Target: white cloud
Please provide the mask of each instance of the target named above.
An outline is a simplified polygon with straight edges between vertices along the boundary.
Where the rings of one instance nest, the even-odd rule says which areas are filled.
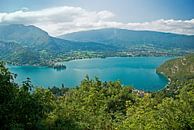
[[[117,22],[113,20],[115,15],[111,12],[106,10],[98,11],[99,12],[93,11],[89,11],[79,7],[61,6],[62,7],[57,7],[44,9],[36,11],[30,11],[30,10],[26,8],[21,8],[23,9],[17,11],[8,13],[4,12],[0,12],[0,23],[9,23],[7,24],[16,23],[28,25],[32,24],[46,31],[50,34],[54,36],[59,35],[66,33],[74,32],[84,30],[96,29],[103,28],[108,28],[112,27],[119,28],[135,30],[148,30],[168,32],[184,34],[194,34],[194,19],[188,20],[172,20],[174,19],[166,20],[163,19],[150,22],[136,23],[127,23]]]

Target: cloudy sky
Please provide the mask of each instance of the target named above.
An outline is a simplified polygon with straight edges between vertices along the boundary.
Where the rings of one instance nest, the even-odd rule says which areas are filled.
[[[184,34],[194,35],[194,0],[0,0],[0,24],[17,24],[34,25],[46,31],[53,36],[57,36],[62,34],[84,30],[89,30],[94,29],[115,27],[116,28],[121,28],[135,30],[148,30],[168,32]]]

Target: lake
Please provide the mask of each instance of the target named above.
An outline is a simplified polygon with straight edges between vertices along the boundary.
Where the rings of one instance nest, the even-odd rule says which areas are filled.
[[[54,86],[61,87],[62,83],[66,87],[75,87],[80,84],[81,80],[88,74],[90,78],[94,78],[96,76],[103,81],[114,81],[118,80],[124,85],[128,85],[136,87],[134,88],[150,91],[154,91],[162,89],[167,83],[167,79],[163,76],[156,73],[156,68],[167,60],[172,59],[172,57],[112,57],[103,59],[100,58],[75,60],[67,62],[62,63],[68,67],[64,70],[58,71],[52,68],[44,67],[22,66],[16,66],[8,65],[9,70],[13,73],[17,74],[16,82],[21,83],[28,77],[29,77],[34,85],[42,86],[46,87],[50,87]]]

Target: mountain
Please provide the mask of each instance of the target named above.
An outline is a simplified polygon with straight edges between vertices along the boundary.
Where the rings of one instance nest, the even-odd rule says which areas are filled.
[[[7,62],[11,62],[15,64],[30,65],[49,65],[59,61],[62,61],[77,58],[101,57],[112,56],[128,56],[128,52],[132,53],[132,55],[149,55],[168,54],[170,49],[188,50],[192,52],[194,48],[194,36],[180,35],[176,34],[166,33],[147,31],[133,31],[121,29],[114,29],[114,28],[89,31],[80,32],[68,34],[64,35],[59,38],[50,36],[47,32],[37,27],[31,25],[27,26],[20,24],[0,24],[0,49],[1,53],[0,56],[0,60],[3,60]],[[163,49],[167,49],[169,50],[163,53]],[[148,49],[144,51],[144,47],[148,47]],[[75,53],[79,52],[79,55]],[[81,54],[80,56],[80,52],[84,52]]]
[[[169,49],[173,48],[188,49],[194,49],[194,35],[188,36],[190,35],[184,35],[168,33],[149,31],[135,31],[123,29],[110,28],[106,29],[101,29],[97,30],[85,31],[78,32],[67,34],[58,37],[68,40],[87,42],[95,42],[102,43],[108,45],[112,45],[116,47],[120,47],[122,49],[127,49],[134,46],[149,45],[153,46],[157,48],[162,48]]]
[[[21,24],[12,24],[10,25],[0,25],[0,40],[3,41],[14,41],[19,43],[25,46],[31,46],[33,47],[37,45],[44,44],[49,42],[50,38],[47,32],[44,31],[39,28],[36,27],[31,25],[29,26],[25,26]]]
[[[6,61],[10,63],[23,64],[23,65],[27,64],[34,65],[42,63],[41,64],[46,64],[47,60],[43,60],[44,57],[40,55],[40,53],[36,51],[33,51],[32,49],[24,47],[17,43],[13,42],[8,42],[0,41],[0,59],[4,61]],[[42,62],[44,61],[44,63]]]
[[[99,43],[93,42],[75,42],[61,39],[49,36],[47,32],[44,31],[39,28],[32,25],[27,26],[20,24],[12,24],[10,25],[0,25],[0,40],[3,41],[9,41],[16,42],[24,47],[27,47],[32,48],[35,50],[45,50],[49,52],[54,52],[54,53],[58,52],[62,53],[73,50],[73,51],[80,50],[87,50],[91,51],[100,50],[111,50],[115,48],[111,46]]]
[[[91,42],[78,42],[66,40],[49,36],[49,34],[41,29],[31,25],[27,26],[20,24],[15,24],[7,25],[1,24],[0,27],[0,47],[1,52],[0,56],[0,60],[8,61],[17,63],[22,64],[37,64],[40,62],[41,64],[45,64],[50,61],[67,54],[76,51],[93,51],[97,52],[106,51],[115,51],[117,48],[113,46],[109,45],[105,45],[101,43]]]

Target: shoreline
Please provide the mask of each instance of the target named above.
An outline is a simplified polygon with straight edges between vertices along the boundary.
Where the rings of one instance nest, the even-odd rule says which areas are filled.
[[[137,90],[141,90],[145,92],[156,92],[162,90],[167,87],[170,83],[170,81],[167,76],[162,73],[157,73],[163,76],[159,78],[162,78],[160,79],[164,81],[162,86],[158,89],[151,89],[152,90],[146,89],[141,89],[143,88]],[[141,57],[146,58],[158,58],[156,57],[152,57],[154,56],[150,57],[152,56],[147,57],[144,56],[140,57],[125,57],[127,61],[128,58],[135,58],[139,59],[137,58],[143,58]],[[43,68],[47,68],[54,69],[54,68],[46,66],[35,66],[36,67],[41,68],[39,69]],[[134,89],[138,89],[136,87],[130,84],[121,84],[124,86],[133,86]],[[105,57],[108,58],[124,58],[122,57]],[[70,88],[74,87],[76,86],[67,86],[65,87]],[[156,73],[158,72],[153,70],[155,74]],[[98,58],[96,59],[101,59],[103,60],[104,58],[102,59],[102,58]],[[90,59],[95,59],[93,58],[87,58]],[[157,67],[157,65],[155,68],[156,71]],[[163,57],[165,58],[163,55],[161,58]],[[159,64],[161,65],[164,63]],[[8,68],[11,68],[11,64],[10,67]],[[51,87],[49,84],[48,86]],[[33,67],[34,67],[34,66],[30,66]],[[84,60],[86,60],[85,58]],[[168,60],[167,58],[166,60]],[[46,86],[48,85],[44,85]],[[157,86],[155,87],[157,88]],[[17,69],[17,66],[16,67]]]
[[[166,89],[167,89],[168,86],[172,83],[172,79],[167,75],[163,72],[159,72],[156,67],[156,73],[160,75],[161,75],[166,78],[168,82],[167,83],[164,87],[164,88],[161,89],[156,92],[162,91]],[[160,64],[160,66],[161,66],[161,65]]]
[[[25,64],[13,63],[5,62],[6,64],[14,66],[24,66],[39,67],[45,67],[54,68],[52,67],[58,63],[67,62],[79,60],[86,60],[95,59],[99,59],[114,58],[123,58],[121,57],[130,58],[136,58],[134,57],[138,58],[139,57],[139,58],[144,57],[175,57],[170,55],[171,56],[165,56],[161,55],[163,56],[113,56],[102,57],[98,57],[84,58],[76,58],[68,60],[60,61],[56,62],[52,64],[47,64],[49,65],[44,64],[40,65],[42,64],[34,64],[36,65],[32,64]]]

